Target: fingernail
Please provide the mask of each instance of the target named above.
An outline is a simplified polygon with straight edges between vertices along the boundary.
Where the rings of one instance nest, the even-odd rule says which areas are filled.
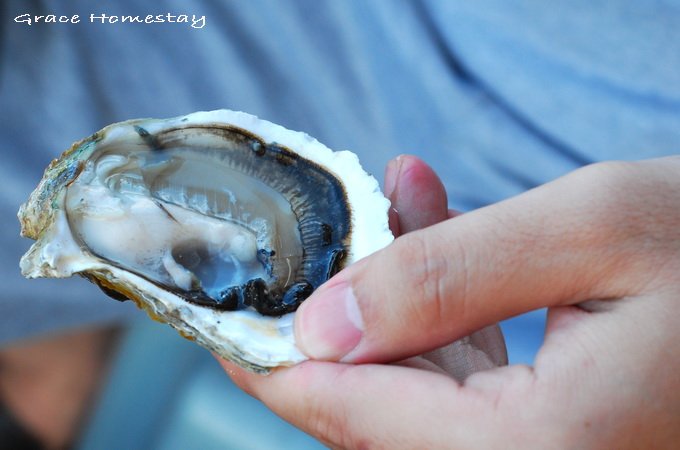
[[[389,161],[386,168],[385,173],[384,187],[385,191],[385,196],[390,199],[396,188],[398,178],[402,163],[402,157],[398,155],[398,157]]]
[[[296,343],[306,355],[313,359],[337,361],[354,349],[359,343],[362,337],[363,323],[358,305],[349,282],[344,281],[319,290],[302,304],[295,316]]]

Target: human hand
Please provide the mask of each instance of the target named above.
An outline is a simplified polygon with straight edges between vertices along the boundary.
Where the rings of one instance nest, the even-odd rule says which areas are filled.
[[[330,361],[311,361],[261,377],[222,363],[238,385],[262,400],[280,416],[332,446],[354,448],[465,448],[469,447],[608,448],[669,448],[680,442],[680,330],[677,323],[680,288],[680,157],[633,163],[607,163],[590,166],[514,198],[399,237],[392,245],[340,272],[305,302],[296,315],[296,335],[301,349],[312,358]],[[380,363],[403,359],[441,346],[499,320],[542,307],[549,307],[545,340],[532,368],[524,366],[502,367],[472,374],[462,384],[440,373]],[[399,194],[407,196],[408,185]]]

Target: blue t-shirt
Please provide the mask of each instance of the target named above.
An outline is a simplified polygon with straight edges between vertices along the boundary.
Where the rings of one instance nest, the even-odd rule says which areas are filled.
[[[133,305],[112,302],[83,280],[23,280],[17,262],[31,242],[18,237],[17,209],[38,182],[47,163],[70,144],[112,122],[139,117],[170,117],[194,111],[224,108],[247,111],[291,129],[305,131],[336,150],[349,149],[357,153],[366,168],[380,179],[387,160],[401,153],[414,153],[433,165],[445,183],[451,207],[469,210],[515,195],[590,162],[611,159],[638,159],[680,152],[680,1],[615,2],[578,0],[549,2],[533,0],[519,2],[446,0],[414,2],[305,0],[301,1],[147,2],[123,0],[105,6],[84,0],[64,1],[49,7],[46,3],[5,0],[0,13],[0,114],[2,255],[0,266],[4,280],[0,304],[0,343],[68,326],[121,319],[135,313]],[[78,23],[27,23],[27,15],[79,15]],[[122,23],[121,16],[163,15],[164,23]],[[168,16],[188,15],[187,23],[167,22]]]

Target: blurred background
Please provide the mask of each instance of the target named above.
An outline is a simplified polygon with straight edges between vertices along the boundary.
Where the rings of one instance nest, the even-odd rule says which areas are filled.
[[[170,328],[150,321],[130,303],[113,302],[84,280],[24,280],[17,263],[31,242],[20,238],[16,212],[37,184],[46,165],[72,143],[114,122],[141,117],[171,117],[199,110],[226,108],[244,111],[313,136],[335,150],[348,149],[358,154],[365,168],[380,180],[387,161],[404,152],[418,155],[435,168],[448,189],[450,207],[467,211],[513,196],[591,162],[609,159],[633,159],[676,153],[680,142],[680,43],[678,2],[647,2],[643,5],[600,1],[408,1],[404,2],[223,0],[103,1],[4,0],[0,8],[0,153],[3,291],[0,295],[0,396],[4,431],[21,427],[30,435],[49,436],[54,445],[86,449],[313,448],[321,445],[276,417],[262,405],[234,387],[208,352],[180,338]],[[503,322],[511,363],[531,364],[542,339],[545,311],[537,311]],[[34,405],[60,401],[53,391],[74,398],[65,387],[75,379],[62,365],[73,356],[70,370],[81,376],[88,395],[77,405],[57,410],[69,432],[51,431],[58,417],[20,406],[35,394]],[[120,23],[121,16],[161,15],[163,23]],[[45,23],[50,15],[66,16],[70,23]],[[31,394],[40,379],[46,393]],[[98,355],[93,364],[86,355]]]

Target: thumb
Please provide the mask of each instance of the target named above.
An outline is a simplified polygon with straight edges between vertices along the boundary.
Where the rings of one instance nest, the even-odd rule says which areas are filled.
[[[653,207],[654,188],[631,197],[629,181],[640,178],[626,163],[592,165],[514,198],[399,237],[391,245],[343,270],[305,301],[297,314],[295,324],[297,343],[311,358],[352,362],[380,362],[401,359],[444,345],[483,327],[520,313],[546,306],[575,303],[592,298],[615,298],[631,294],[639,267],[631,239],[643,232],[644,222],[628,220],[630,214],[640,216],[640,203]],[[624,223],[636,223],[638,227],[626,227]]]

